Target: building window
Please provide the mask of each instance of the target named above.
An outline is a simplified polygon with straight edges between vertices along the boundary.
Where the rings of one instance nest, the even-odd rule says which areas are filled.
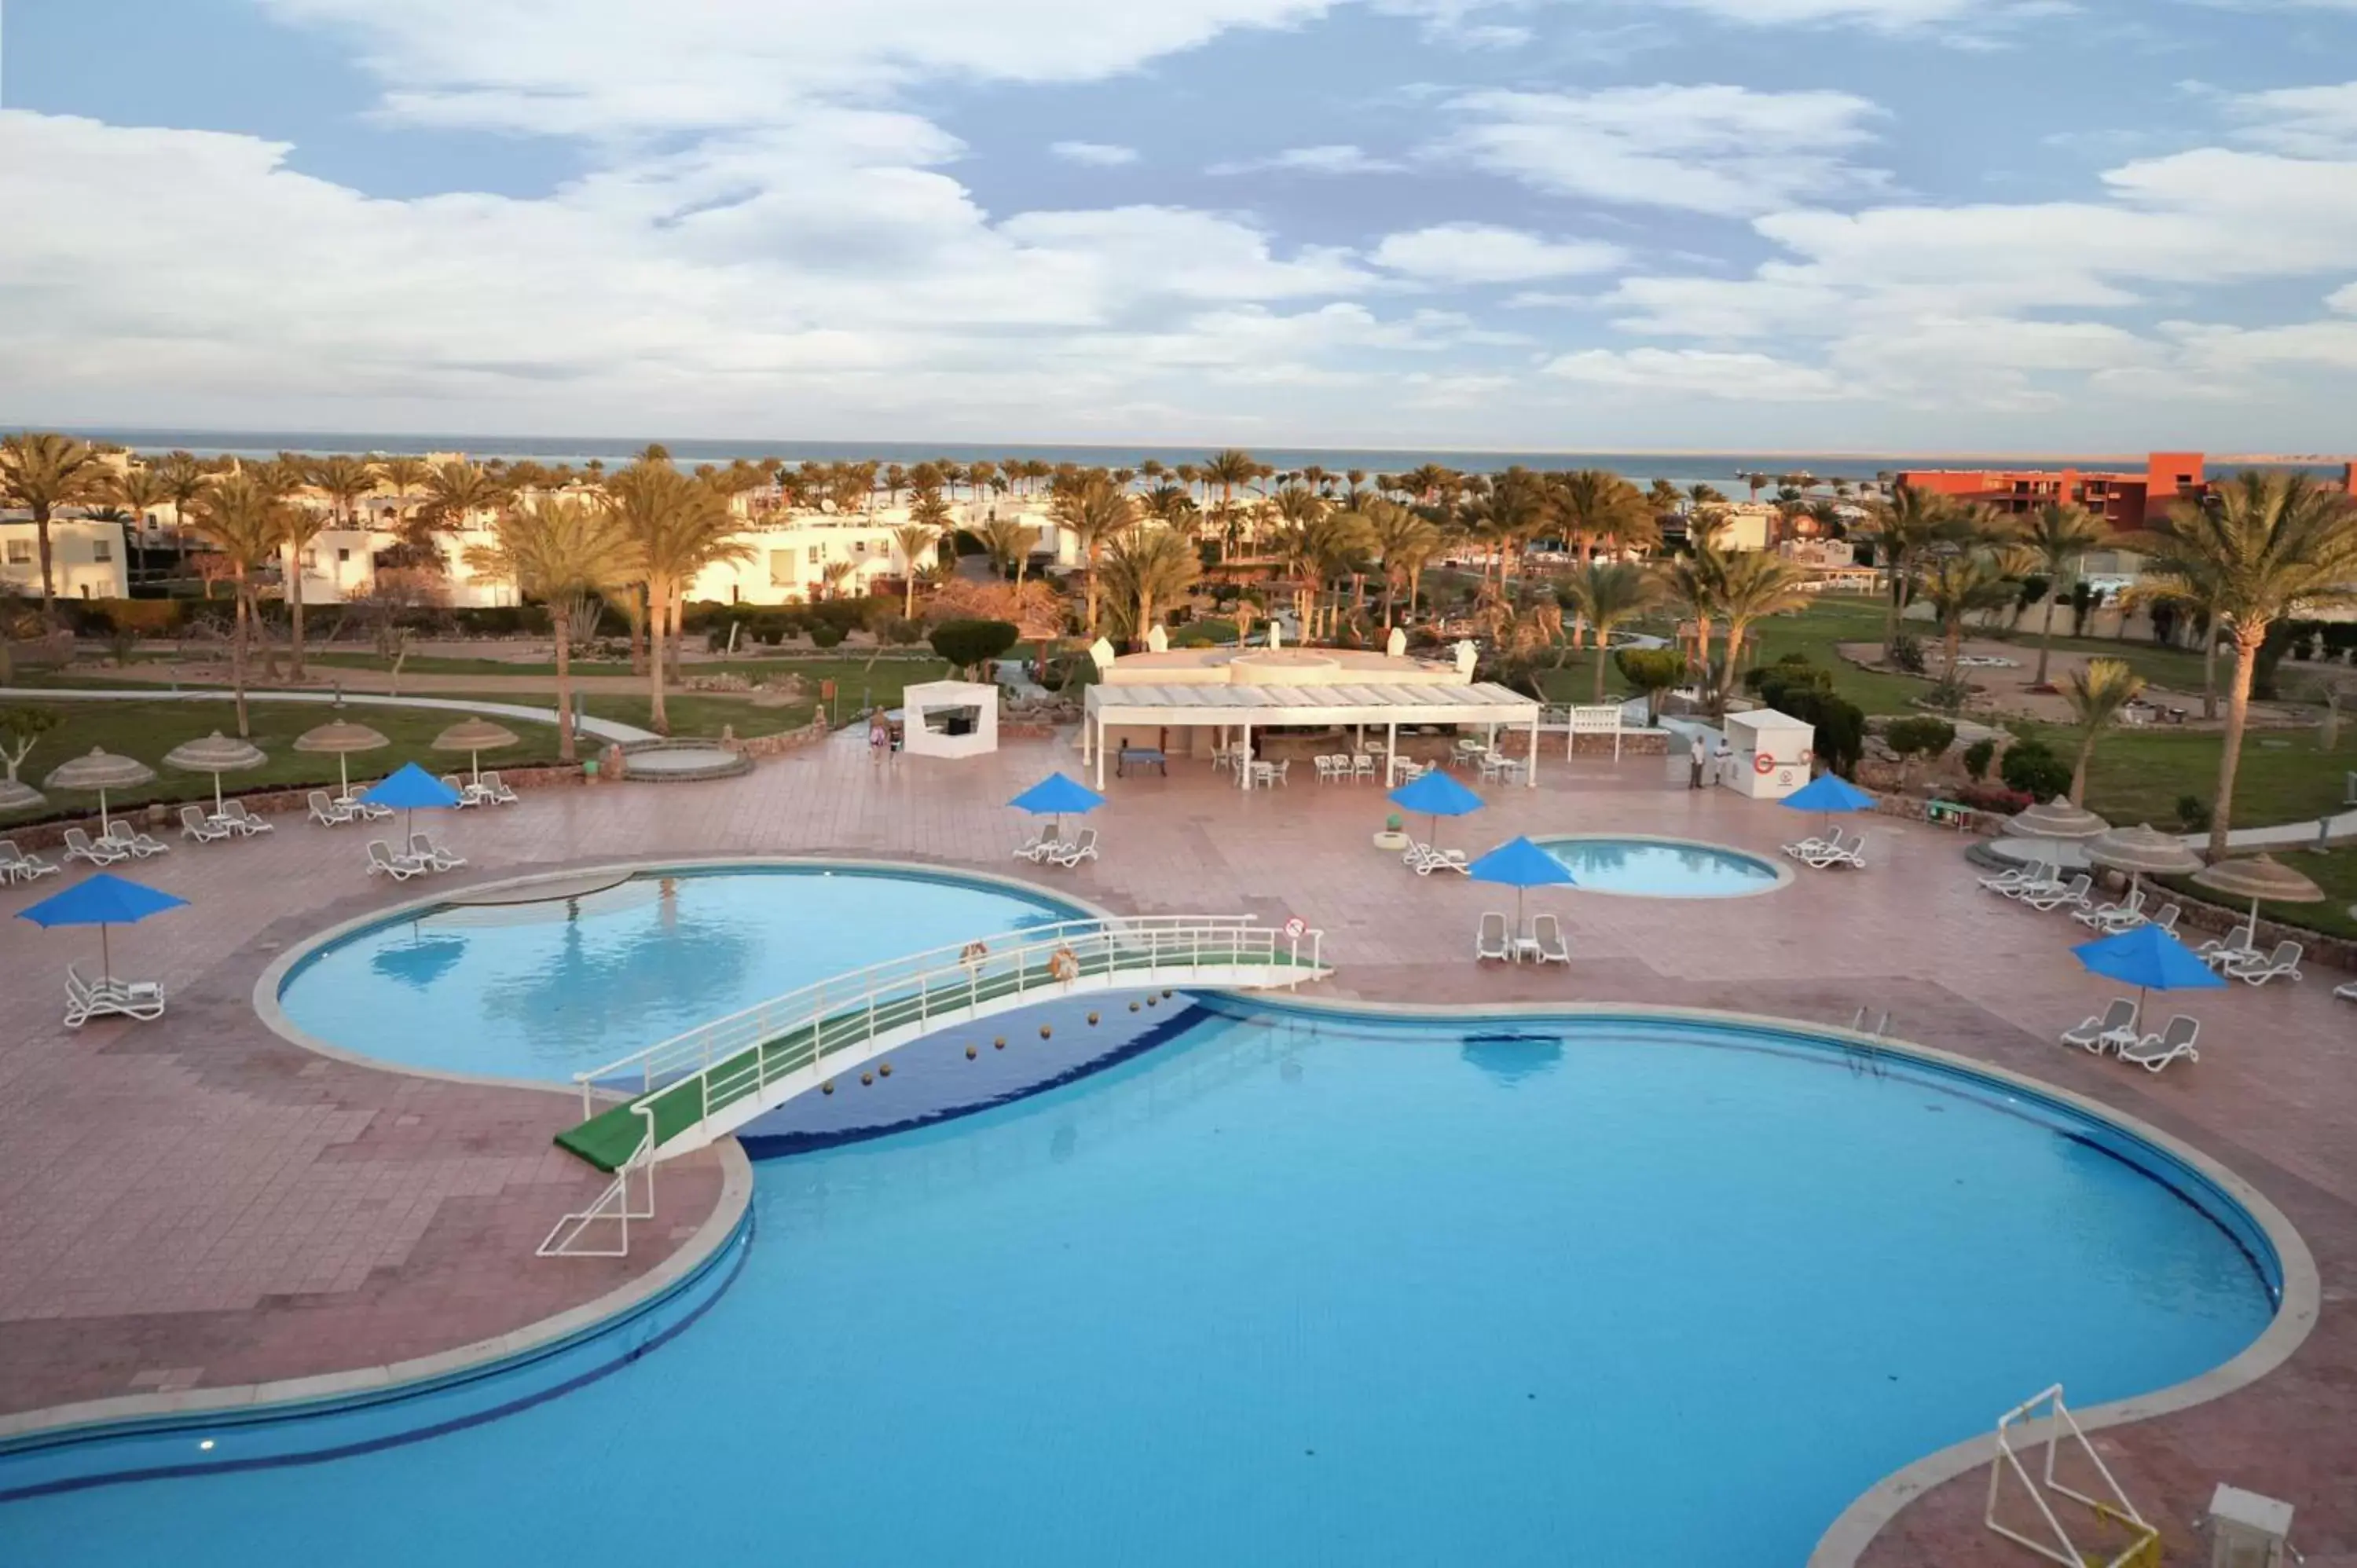
[[[854,541],[853,547],[855,553],[863,554],[867,553],[868,545],[866,540]]]
[[[791,587],[797,583],[792,554],[790,550],[774,550],[770,553],[770,581],[772,587]]]
[[[339,547],[337,551],[337,560],[339,564],[348,564],[350,559],[350,552],[349,548]]]
[[[113,562],[112,541],[104,539],[92,540],[92,561],[101,564],[109,564]]]
[[[6,560],[9,564],[29,564],[33,559],[33,549],[31,541],[12,539],[6,544]]]
[[[809,547],[807,558],[810,564],[818,564],[823,562],[823,546],[813,545]]]

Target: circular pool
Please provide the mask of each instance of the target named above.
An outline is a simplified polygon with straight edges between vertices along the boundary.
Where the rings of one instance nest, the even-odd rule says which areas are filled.
[[[561,1080],[699,1025],[844,972],[954,943],[1090,915],[1088,910],[1015,884],[902,867],[806,864],[644,869],[580,892],[582,878],[549,879],[543,897],[529,882],[475,903],[426,904],[339,934],[296,958],[278,984],[275,1002],[295,1031],[336,1048],[404,1066],[481,1075]]]
[[[1764,858],[1738,850],[1703,843],[1645,837],[1578,835],[1542,838],[1539,844],[1572,872],[1576,886],[1589,892],[1654,897],[1711,898],[1743,897],[1774,890],[1791,879],[1789,871]]]
[[[625,1488],[594,1520],[601,1553],[701,1561],[775,1555],[829,1564],[1191,1565],[1209,1562],[1555,1564],[1574,1540],[1584,1562],[1790,1568],[1854,1496],[2058,1379],[2082,1408],[2180,1382],[2232,1359],[2269,1324],[2282,1269],[2264,1230],[2212,1180],[2166,1150],[2017,1083],[1732,1020],[1610,1017],[1402,1018],[1199,1000],[1167,1042],[1082,1080],[953,1122],[761,1163],[742,1273],[686,1326],[633,1324],[609,1373],[560,1393],[495,1372],[404,1417],[396,1404],[296,1421],[238,1417],[0,1460],[0,1531],[27,1563],[242,1564],[262,1519],[285,1559],[464,1567],[545,1559],[590,1497]],[[969,1070],[952,1031],[889,1081]],[[117,1487],[28,1492],[140,1469],[206,1470]]]

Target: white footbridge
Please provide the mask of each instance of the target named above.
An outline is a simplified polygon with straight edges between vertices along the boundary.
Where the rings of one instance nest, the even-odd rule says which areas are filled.
[[[1331,972],[1322,962],[1322,933],[1296,919],[1275,927],[1243,916],[1157,916],[1048,924],[923,952],[841,974],[757,1004],[574,1077],[582,1092],[584,1121],[555,1142],[616,1178],[597,1203],[562,1220],[540,1248],[541,1254],[617,1255],[627,1251],[629,1224],[651,1218],[653,1169],[660,1162],[705,1146],[775,1109],[935,1030],[1065,996],[1172,986],[1246,990],[1297,986]],[[597,1098],[619,1091],[630,1098],[599,1108]]]

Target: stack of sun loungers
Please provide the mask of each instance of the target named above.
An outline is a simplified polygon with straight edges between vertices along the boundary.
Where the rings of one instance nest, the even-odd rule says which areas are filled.
[[[1816,870],[1838,865],[1864,868],[1866,842],[1863,832],[1847,838],[1837,828],[1824,837],[1811,836],[1781,846],[1783,853]]]
[[[1083,862],[1100,858],[1098,834],[1095,829],[1082,829],[1076,839],[1067,842],[1056,838],[1050,831],[1043,829],[1040,835],[1014,850],[1015,856],[1040,865],[1053,865],[1069,870]]]
[[[69,1028],[79,1028],[91,1017],[113,1015],[146,1021],[161,1015],[166,1006],[161,985],[148,982],[125,982],[104,975],[95,982],[85,981],[76,966],[69,965],[67,972],[67,1007],[62,1023]]]
[[[1460,850],[1437,850],[1430,844],[1411,840],[1403,855],[1404,863],[1419,875],[1428,875],[1436,870],[1453,871],[1461,875],[1469,875],[1469,865],[1464,852]]]

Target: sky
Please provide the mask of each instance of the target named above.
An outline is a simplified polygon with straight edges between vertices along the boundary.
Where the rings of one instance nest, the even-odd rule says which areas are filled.
[[[2357,437],[2357,0],[4,0],[0,58],[0,424],[507,434],[1631,450],[2341,452]]]

